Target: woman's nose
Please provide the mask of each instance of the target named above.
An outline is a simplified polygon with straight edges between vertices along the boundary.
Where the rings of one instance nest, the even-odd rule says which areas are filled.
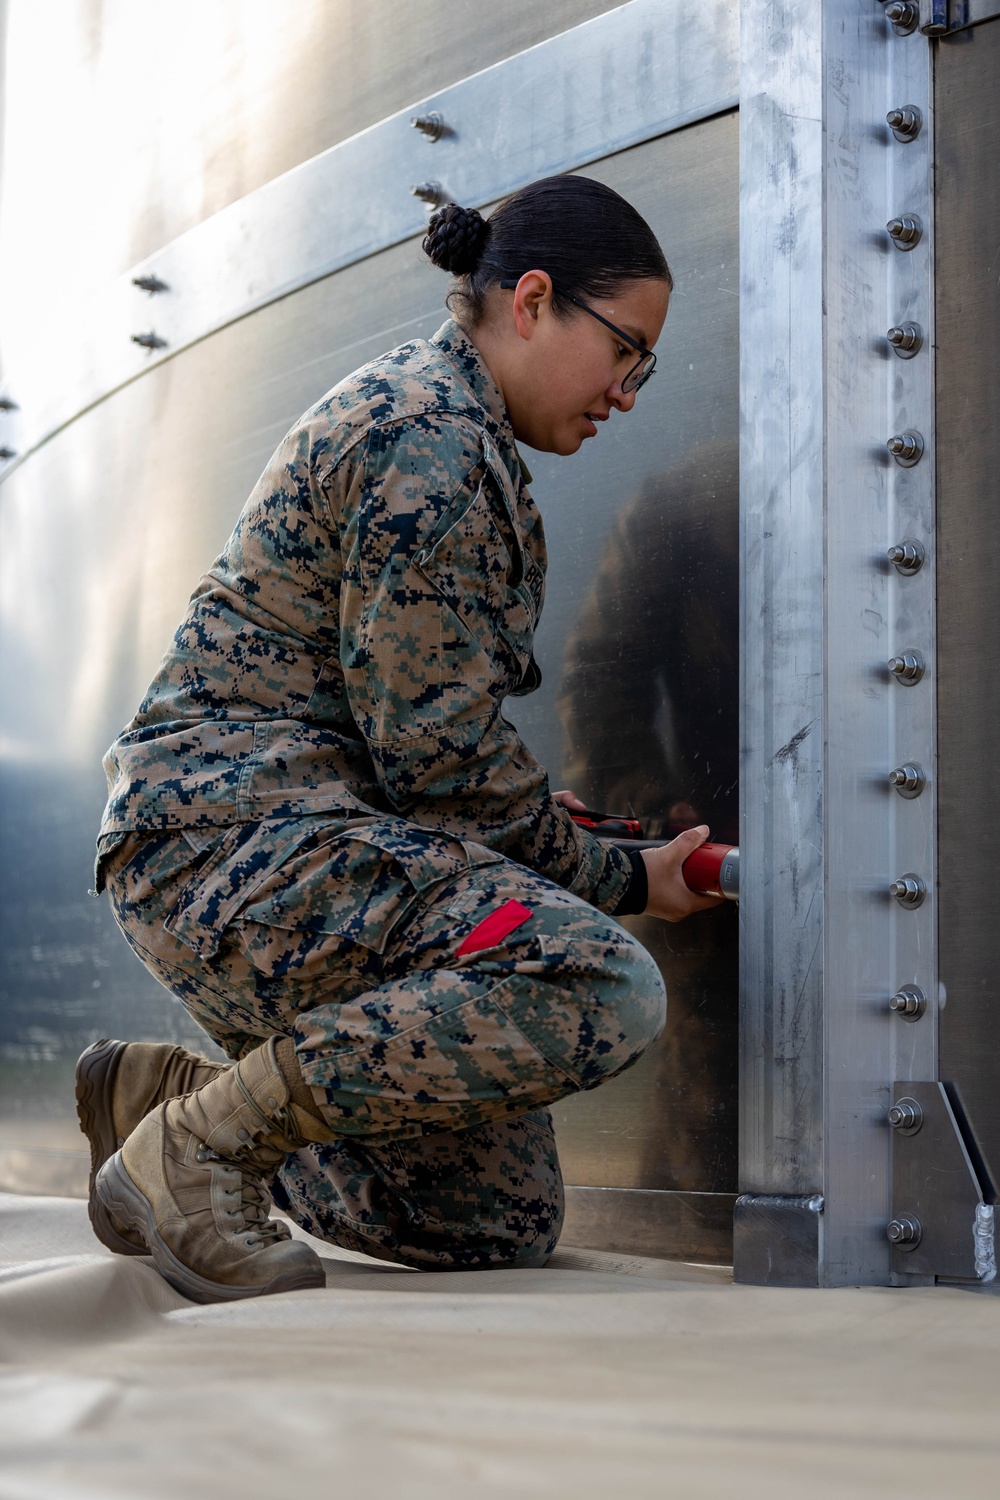
[[[630,411],[636,402],[637,391],[633,390],[627,393],[623,393],[620,382],[610,387],[607,393],[610,403],[618,410],[624,412]]]

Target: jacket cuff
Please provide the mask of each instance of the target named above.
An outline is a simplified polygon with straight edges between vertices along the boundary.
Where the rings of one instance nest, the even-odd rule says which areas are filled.
[[[581,862],[569,890],[608,914],[615,914],[633,879],[633,867],[628,855],[611,843],[600,839],[583,829],[578,829],[583,843]]]

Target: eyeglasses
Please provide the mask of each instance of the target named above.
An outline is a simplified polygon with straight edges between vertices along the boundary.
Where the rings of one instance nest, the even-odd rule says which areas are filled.
[[[628,394],[639,390],[655,371],[656,355],[592,308],[571,294],[553,286],[554,293],[564,298],[586,312],[610,330],[624,343],[640,353],[640,357],[626,374],[620,383],[623,394]],[[515,289],[518,281],[506,279],[499,283],[501,289]]]

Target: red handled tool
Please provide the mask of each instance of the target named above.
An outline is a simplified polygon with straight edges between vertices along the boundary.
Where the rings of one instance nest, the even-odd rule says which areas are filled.
[[[689,889],[702,894],[719,895],[734,901],[739,901],[739,846],[708,842],[696,849],[682,864],[682,874]],[[651,840],[642,838],[640,821],[636,819],[589,811],[571,814],[574,821],[601,837],[609,838],[624,849],[663,847],[670,839]]]

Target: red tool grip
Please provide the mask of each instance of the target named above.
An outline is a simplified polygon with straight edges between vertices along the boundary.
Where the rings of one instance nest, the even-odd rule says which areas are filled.
[[[738,879],[739,851],[737,847],[725,844],[708,842],[696,849],[682,864],[683,877],[689,889],[704,894],[725,896],[731,899],[737,899],[739,886]]]

